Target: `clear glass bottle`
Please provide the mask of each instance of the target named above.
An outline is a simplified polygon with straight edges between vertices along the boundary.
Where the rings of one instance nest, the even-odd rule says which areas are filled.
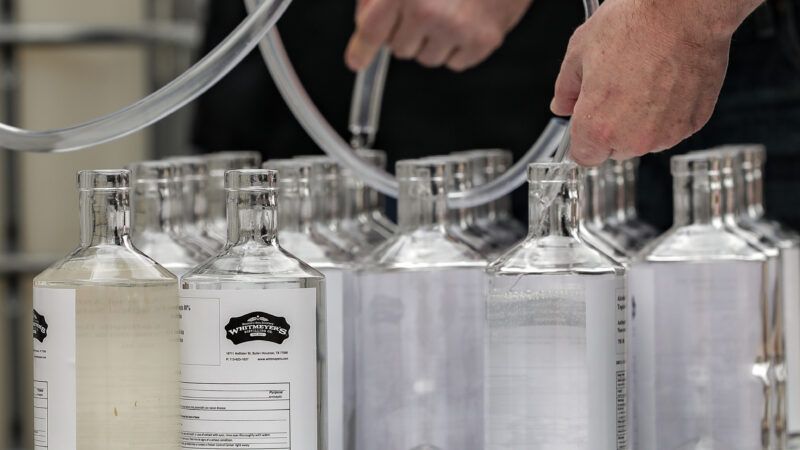
[[[734,148],[743,156],[738,174],[743,187],[741,197],[743,204],[739,211],[738,225],[769,240],[780,252],[780,290],[783,300],[780,310],[782,314],[772,316],[777,319],[782,315],[782,324],[779,320],[772,325],[778,331],[772,344],[778,356],[774,373],[779,387],[785,387],[786,409],[786,433],[791,445],[800,445],[800,235],[780,223],[766,218],[763,202],[763,168],[765,163],[766,151],[763,145],[742,145]],[[779,339],[782,331],[783,339]]]
[[[206,159],[200,156],[182,156],[169,158],[167,161],[176,165],[178,172],[179,181],[182,186],[181,202],[184,215],[183,232],[179,237],[181,241],[193,247],[200,249],[204,256],[210,257],[216,255],[222,248],[224,241],[219,241],[212,237],[208,228],[208,202],[206,198],[208,182],[208,167]]]
[[[183,208],[181,195],[182,191],[175,164],[165,161],[149,161],[129,165],[133,187],[132,198],[133,202],[132,215],[133,219],[132,238],[137,248],[179,277],[207,259],[201,249],[191,246],[180,240],[183,230]]]
[[[607,218],[607,187],[605,178],[600,167],[586,168],[584,182],[585,186],[584,217],[584,224],[586,231],[594,235],[607,246],[613,248],[615,252],[626,255],[629,259],[635,252],[636,241],[620,230],[609,225]]]
[[[365,186],[364,204],[369,220],[373,223],[376,228],[381,228],[388,232],[390,238],[397,230],[397,226],[386,214],[386,205],[385,196],[379,192],[371,188]],[[387,165],[387,157],[385,151],[370,149],[356,149],[356,154],[369,161],[372,161],[376,167],[386,169]]]
[[[447,195],[453,184],[448,164],[442,161],[398,161],[396,173],[400,184],[399,206],[399,232],[365,259],[359,270],[359,310],[356,340],[357,360],[356,379],[358,384],[356,418],[356,450],[391,449],[452,449],[471,450],[483,448],[483,299],[485,261],[476,253],[449,233]]]
[[[658,236],[658,232],[654,227],[639,219],[636,204],[636,177],[638,169],[638,159],[621,161],[609,160],[601,169],[606,181],[606,212],[607,216],[605,220],[608,226],[627,236],[632,251],[636,253]]]
[[[34,405],[36,413],[34,440],[36,448],[68,448],[86,450],[101,450],[131,448],[146,450],[177,450],[179,446],[179,350],[176,335],[178,328],[176,309],[178,305],[177,280],[175,276],[136,249],[130,239],[130,203],[129,172],[125,170],[83,171],[78,174],[81,232],[79,248],[34,278],[33,360],[34,364]]]
[[[768,448],[770,435],[770,365],[768,347],[769,317],[766,275],[767,266],[764,254],[725,226],[720,158],[705,153],[672,157],[672,172],[674,179],[675,223],[669,231],[645,248],[631,271],[629,282],[634,314],[632,323],[634,355],[635,448],[658,450],[679,448],[745,450]]]
[[[344,185],[340,199],[343,211],[340,229],[357,241],[364,252],[368,252],[384,242],[394,234],[386,223],[388,221],[378,208],[377,201],[373,206],[372,196],[376,193],[344,166],[341,170],[341,178]],[[357,155],[377,167],[384,168],[386,163],[385,153],[371,150],[357,150]],[[376,218],[372,213],[376,210],[380,213]]]
[[[629,378],[627,356],[627,325],[629,309],[625,289],[625,268],[584,241],[580,235],[582,173],[574,163],[536,163],[529,167],[530,199],[530,232],[525,240],[488,267],[486,383],[486,448],[494,450],[544,449],[603,450],[628,449],[627,382]],[[553,188],[558,190],[554,199],[546,194]]]
[[[229,170],[244,169],[255,169],[261,167],[261,154],[256,151],[226,151],[204,155],[210,172],[207,185],[206,197],[208,204],[208,230],[213,239],[225,244],[227,237],[227,227],[224,182],[225,172]]]
[[[484,238],[491,245],[490,257],[501,254],[519,241],[524,235],[524,231],[520,232],[521,225],[510,214],[510,196],[502,199],[479,206],[469,211],[474,217],[475,226],[482,231]],[[502,150],[470,150],[452,154],[468,158],[473,171],[469,181],[472,187],[476,187],[494,180],[498,176],[508,168],[508,158],[514,159],[512,155]]]
[[[311,193],[314,198],[314,226],[319,234],[325,237],[328,241],[333,243],[339,248],[347,249],[352,258],[361,255],[364,250],[358,240],[342,229],[344,187],[344,182],[341,172],[341,167],[332,158],[325,156],[304,155],[295,157],[296,159],[309,161],[312,165],[311,182]]]
[[[277,171],[253,169],[227,171],[225,179],[228,213],[228,241],[221,254],[188,273],[182,278],[180,296],[181,333],[182,443],[184,449],[213,446],[219,448],[288,448],[326,450],[325,410],[326,348],[324,276],[282,249],[278,240]]]
[[[303,158],[265,161],[264,168],[279,171],[279,231],[281,246],[289,252],[323,274],[326,281],[325,295],[327,319],[327,359],[328,375],[327,382],[328,450],[352,449],[354,445],[352,431],[355,418],[355,314],[356,308],[353,271],[354,267],[350,254],[318,233],[313,225],[314,199],[311,194],[312,164]]]

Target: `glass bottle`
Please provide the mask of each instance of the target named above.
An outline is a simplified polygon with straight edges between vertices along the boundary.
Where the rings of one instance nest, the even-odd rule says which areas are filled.
[[[168,161],[176,165],[178,172],[179,181],[183,188],[181,196],[182,208],[184,215],[183,231],[179,239],[188,245],[200,249],[204,256],[210,257],[216,255],[222,248],[224,241],[218,241],[211,236],[208,227],[208,203],[206,196],[208,181],[208,166],[205,158],[198,156],[169,157]]]
[[[314,226],[319,234],[325,237],[328,241],[333,243],[339,248],[347,249],[352,258],[361,254],[364,250],[358,240],[343,230],[342,226],[343,212],[344,182],[341,172],[341,167],[331,158],[326,156],[304,155],[295,157],[296,159],[309,161],[312,165],[311,194],[314,198]]]
[[[364,259],[359,271],[359,311],[356,342],[357,360],[356,380],[358,384],[356,418],[356,450],[391,449],[452,449],[471,450],[483,448],[483,316],[484,260],[475,252],[450,234],[448,224],[447,192],[452,189],[453,181],[448,164],[443,161],[408,160],[397,162],[396,171],[400,185],[398,233]]]
[[[224,448],[269,448],[326,449],[325,408],[325,380],[326,376],[324,278],[320,273],[282,249],[278,240],[277,172],[268,170],[229,170],[225,176],[228,216],[228,238],[225,248],[219,255],[188,273],[182,278],[180,296],[181,332],[182,444],[184,449],[214,446]]]
[[[343,211],[340,228],[343,232],[357,241],[363,252],[368,252],[387,240],[393,233],[386,224],[387,219],[382,221],[384,215],[380,214],[381,220],[374,217],[372,213],[377,208],[371,204],[371,197],[375,192],[364,183],[348,169],[343,167],[341,171],[341,178],[345,188],[341,190],[340,199]],[[371,150],[357,150],[356,152],[359,157],[377,167],[384,168],[386,161],[385,153]]]
[[[519,241],[525,235],[519,233],[515,226],[516,220],[510,219],[510,198],[505,198],[500,200],[482,205],[468,210],[474,217],[475,227],[482,231],[482,235],[491,247],[490,257],[501,254]],[[506,156],[502,150],[470,150],[452,154],[467,157],[472,168],[472,174],[469,180],[470,186],[476,187],[491,181],[500,175],[500,171],[505,169]]]
[[[635,448],[658,450],[679,448],[745,450],[769,448],[770,366],[767,345],[769,315],[765,255],[725,227],[720,158],[712,155],[692,154],[672,158],[672,172],[674,179],[675,223],[671,229],[645,248],[631,271],[629,282],[634,314],[632,323],[634,354]]]
[[[486,383],[486,448],[494,450],[546,449],[595,450],[628,449],[627,424],[627,315],[629,310],[625,289],[625,269],[611,258],[583,241],[580,232],[582,171],[573,163],[535,163],[529,167],[530,199],[530,232],[526,239],[488,267]],[[558,189],[555,198],[548,202],[547,190]]]
[[[776,362],[775,373],[779,387],[785,384],[786,408],[786,432],[793,445],[800,444],[800,385],[800,235],[778,222],[765,218],[763,200],[763,170],[765,162],[766,151],[763,145],[744,145],[735,147],[742,157],[739,175],[743,188],[742,200],[743,206],[739,211],[739,225],[767,239],[780,250],[780,290],[783,300],[781,310],[783,319],[782,323],[775,323],[773,328],[783,330],[783,340],[777,339],[771,344],[776,347],[778,355],[784,355],[783,364]]]
[[[658,236],[657,230],[652,226],[638,218],[638,214],[636,206],[636,176],[638,168],[638,159],[622,161],[609,160],[601,169],[606,181],[607,216],[605,220],[608,226],[627,236],[633,252],[637,252]]]
[[[388,237],[391,237],[397,230],[397,225],[386,216],[386,207],[385,196],[370,187],[365,186],[364,196],[365,200],[365,207],[369,221],[373,223],[376,228],[381,228],[388,232]],[[372,162],[375,166],[385,170],[387,165],[387,157],[385,151],[370,149],[356,149],[355,152],[361,157]]]
[[[279,171],[279,230],[281,246],[294,256],[302,260],[324,275],[326,282],[325,296],[327,319],[327,334],[328,376],[327,380],[328,418],[328,450],[352,449],[354,445],[352,433],[355,417],[355,310],[357,306],[354,295],[353,263],[347,250],[338,247],[317,232],[313,224],[314,199],[311,194],[310,183],[313,167],[310,161],[302,159],[268,160],[263,167]]]
[[[585,192],[584,213],[585,217],[584,224],[586,231],[594,235],[607,246],[612,247],[614,251],[626,255],[629,259],[635,252],[635,244],[634,239],[619,230],[609,225],[607,221],[607,187],[605,178],[599,167],[590,167],[585,170]]]
[[[33,323],[34,403],[36,414],[34,441],[36,448],[66,448],[86,450],[101,450],[131,448],[146,450],[177,450],[179,446],[178,372],[179,350],[176,338],[178,323],[176,312],[178,301],[176,277],[134,247],[130,237],[130,197],[129,172],[125,170],[79,171],[80,215],[81,231],[79,248],[34,278]]]
[[[132,238],[137,248],[179,277],[208,258],[198,248],[192,247],[181,241],[180,237],[183,233],[183,210],[181,198],[181,187],[178,181],[176,166],[167,161],[149,161],[129,165],[133,187],[132,197],[133,201],[132,215],[133,219]]]
[[[256,151],[225,151],[204,155],[208,164],[209,176],[207,186],[206,197],[208,204],[208,230],[213,239],[225,244],[227,237],[227,227],[224,182],[225,172],[229,170],[259,168],[261,164],[261,154]]]
[[[510,230],[516,238],[512,245],[517,243],[526,237],[528,232],[528,227],[518,220],[512,215],[512,201],[511,196],[507,196],[488,204],[488,218],[498,224],[500,229],[506,230]],[[514,164],[513,154],[511,151],[502,149],[491,149],[486,151],[488,159],[487,172],[487,182],[494,180],[506,172]]]

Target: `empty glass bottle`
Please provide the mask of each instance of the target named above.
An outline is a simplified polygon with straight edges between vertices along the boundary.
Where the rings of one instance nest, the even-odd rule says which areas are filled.
[[[181,332],[182,448],[269,448],[326,449],[325,409],[326,347],[324,279],[320,273],[280,248],[278,237],[277,172],[268,170],[231,170],[225,176],[228,214],[228,241],[222,253],[185,275],[181,283]]]
[[[619,229],[611,226],[607,220],[607,192],[608,188],[603,173],[599,167],[586,168],[585,175],[585,191],[584,212],[585,218],[584,223],[586,230],[615,251],[625,255],[629,258],[636,252],[636,243],[634,239]]]
[[[225,172],[229,170],[242,169],[252,169],[259,168],[261,164],[261,154],[256,151],[224,151],[205,155],[209,171],[209,175],[206,194],[208,205],[208,230],[211,237],[224,244],[227,238],[226,225],[227,227],[224,182]]]
[[[181,198],[182,192],[175,165],[165,161],[149,161],[129,165],[128,168],[131,172],[133,206],[132,210],[133,220],[132,239],[137,248],[179,277],[189,270],[207,259],[200,248],[190,246],[180,240],[183,230],[183,210]]]
[[[770,432],[770,364],[767,344],[769,315],[765,255],[726,227],[724,217],[720,158],[713,155],[691,154],[672,158],[672,171],[674,179],[675,224],[668,232],[646,247],[631,271],[629,283],[634,312],[633,319],[635,430],[635,448],[658,450],[679,448],[745,450],[768,448]]]
[[[606,183],[606,212],[607,216],[605,220],[608,226],[627,236],[632,252],[636,253],[658,236],[658,231],[651,225],[639,219],[636,204],[636,177],[638,169],[638,159],[622,161],[609,160],[601,169],[605,177]]]
[[[775,347],[778,358],[774,372],[779,387],[785,384],[786,410],[786,433],[792,441],[800,441],[800,235],[778,222],[765,218],[763,200],[763,170],[766,154],[765,148],[760,145],[743,145],[735,148],[743,156],[739,174],[743,186],[742,203],[738,223],[742,227],[768,239],[780,252],[780,285],[779,290],[783,299],[781,309],[783,321],[773,324],[773,328],[783,331],[783,339],[780,339],[781,333],[777,331],[775,341],[770,344]]]
[[[133,247],[130,236],[130,197],[129,172],[125,170],[81,171],[78,175],[81,234],[78,248],[34,279],[33,347],[35,427],[34,440],[36,448],[63,448],[87,450],[101,450],[131,448],[147,450],[177,450],[179,446],[179,392],[178,388],[179,350],[176,338],[178,322],[175,312],[178,305],[177,277]]]
[[[486,383],[486,448],[494,450],[545,449],[597,450],[628,449],[627,382],[629,378],[627,358],[627,326],[629,309],[625,289],[625,269],[611,258],[584,242],[579,233],[582,173],[574,163],[536,163],[529,167],[530,199],[530,232],[526,239],[488,267]],[[558,190],[551,202],[546,193],[553,188]]]
[[[325,300],[326,304],[327,357],[328,450],[352,449],[354,445],[352,433],[355,417],[355,312],[356,306],[353,282],[353,263],[347,250],[339,248],[317,232],[313,224],[314,199],[311,195],[310,183],[313,167],[310,161],[302,159],[268,160],[263,167],[279,171],[279,231],[281,246],[294,256],[302,260],[323,274],[326,280]]]
[[[453,184],[449,166],[444,160],[398,161],[396,173],[400,184],[398,233],[363,260],[359,273],[359,310],[356,342],[357,371],[356,449],[452,449],[473,450],[483,448],[483,293],[485,263],[479,255],[449,233],[447,195]]]
[[[210,257],[215,255],[221,250],[224,243],[216,240],[210,234],[208,228],[208,203],[206,196],[208,181],[208,166],[205,158],[198,156],[169,157],[168,161],[176,165],[178,172],[179,182],[183,188],[181,199],[184,218],[182,233],[179,237],[182,242],[201,250],[204,256]]]
[[[382,214],[374,216],[373,212],[377,205],[373,206],[371,196],[377,193],[346,168],[341,168],[341,178],[345,188],[341,190],[342,218],[340,228],[345,233],[358,242],[363,252],[369,252],[392,236],[393,232]],[[357,154],[363,159],[371,163],[377,167],[384,168],[386,163],[385,153],[372,150],[358,150]]]

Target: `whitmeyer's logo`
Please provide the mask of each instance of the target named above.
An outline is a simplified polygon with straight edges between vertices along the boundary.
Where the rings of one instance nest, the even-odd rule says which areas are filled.
[[[227,339],[231,340],[236,345],[252,341],[267,341],[282,344],[289,336],[289,332],[290,326],[284,317],[274,316],[270,314],[262,312],[253,312],[243,316],[231,318],[229,322],[225,327]]]
[[[41,343],[44,341],[47,336],[48,325],[44,316],[40,314],[34,309],[33,312],[33,337]]]

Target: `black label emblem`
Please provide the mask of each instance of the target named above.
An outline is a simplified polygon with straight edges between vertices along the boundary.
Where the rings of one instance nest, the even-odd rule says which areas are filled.
[[[35,310],[33,312],[33,337],[41,343],[44,341],[47,336],[48,325],[44,316],[40,314]]]
[[[262,312],[254,312],[243,316],[231,318],[225,328],[226,332],[226,337],[236,345],[247,342],[254,341],[268,341],[281,344],[289,337],[289,332],[290,326],[285,318],[275,316]]]

